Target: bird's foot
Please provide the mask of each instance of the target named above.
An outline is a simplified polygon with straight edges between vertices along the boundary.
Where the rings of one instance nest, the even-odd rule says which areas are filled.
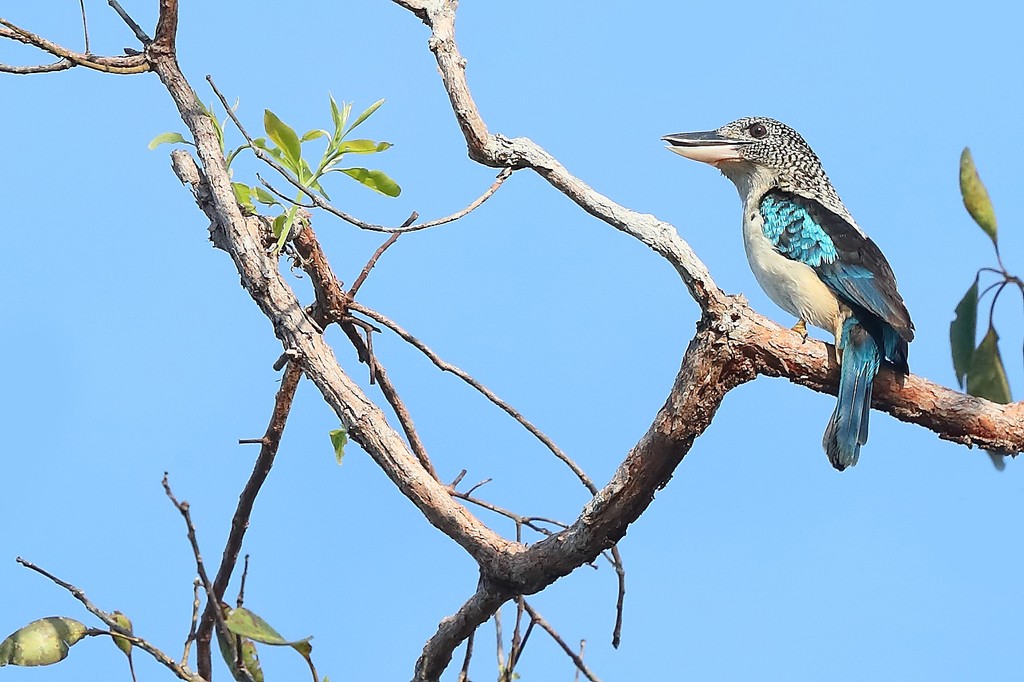
[[[802,318],[790,329],[795,332],[801,335],[803,341],[805,342],[808,336],[808,331],[806,323]]]

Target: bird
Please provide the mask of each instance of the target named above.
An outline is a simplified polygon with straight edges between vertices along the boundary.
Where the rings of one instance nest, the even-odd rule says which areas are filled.
[[[807,323],[833,334],[840,371],[836,405],[821,443],[833,468],[842,471],[858,462],[861,446],[867,442],[873,380],[883,359],[901,374],[909,374],[908,346],[914,337],[914,327],[892,269],[877,245],[862,231],[840,199],[813,150],[796,130],[774,119],[765,117],[744,117],[711,131],[669,134],[662,138],[670,152],[717,167],[736,187],[743,205],[743,240],[748,262],[758,283],[773,302],[798,319],[793,329],[807,338]]]

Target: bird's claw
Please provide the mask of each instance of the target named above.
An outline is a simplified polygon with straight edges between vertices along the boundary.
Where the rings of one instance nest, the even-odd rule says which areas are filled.
[[[808,331],[806,323],[802,318],[790,329],[795,332],[801,335],[802,339],[802,343],[806,341],[808,337]]]

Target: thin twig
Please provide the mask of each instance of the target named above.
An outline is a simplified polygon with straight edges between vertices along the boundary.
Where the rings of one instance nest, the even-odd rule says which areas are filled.
[[[501,612],[500,608],[494,612],[493,618],[495,626],[496,644],[496,651],[497,663],[500,673],[499,682],[507,682],[505,666],[501,617]]]
[[[379,258],[390,246],[394,244],[401,235],[401,233],[393,233],[374,253],[364,267],[348,292],[349,297],[354,298]],[[405,223],[411,224],[415,219],[418,213],[414,212]]]
[[[538,612],[524,600],[524,608],[530,616],[532,620],[549,634],[552,638],[573,661],[577,668],[586,678],[592,682],[600,682],[599,678],[586,666],[581,656],[576,654],[546,620],[544,620]]]
[[[398,393],[387,372],[373,354],[368,335],[366,342],[357,335],[347,319],[342,322],[341,326],[346,335],[356,348],[361,358],[365,358],[370,366],[371,371],[385,398],[394,411],[411,449],[417,459],[430,476],[439,482],[440,480],[427,451],[416,429],[410,412]]]
[[[85,5],[84,0],[80,0],[80,5],[84,37],[84,53],[87,54],[91,53]]]
[[[470,662],[473,652],[474,633],[472,633],[467,637],[466,649],[463,664],[456,682],[469,682],[468,671]]]
[[[258,173],[256,173],[257,180],[269,191],[287,203],[302,208],[309,209],[316,208],[315,204],[310,203],[306,204],[300,202],[294,199],[289,197],[278,190],[270,183]]]
[[[267,153],[255,145],[254,141],[233,111],[226,98],[217,88],[209,74],[206,78],[233,123],[246,140],[249,147],[255,156],[275,170],[286,180],[309,198],[312,204],[361,229],[386,233],[400,233],[417,231],[434,227],[455,221],[467,215],[488,200],[515,170],[509,167],[502,168],[494,182],[485,192],[463,209],[445,217],[414,225],[405,225],[397,227],[390,227],[365,222],[335,207],[298,181],[279,163]]]
[[[611,557],[610,561],[616,573],[617,581],[616,618],[613,630],[612,644],[614,648],[618,648],[621,642],[625,592],[625,570],[617,543],[610,548]]]
[[[596,494],[598,489],[584,471],[570,458],[548,437],[509,404],[500,398],[496,394],[463,370],[441,359],[431,348],[390,319],[376,311],[353,301],[349,305],[350,309],[370,318],[395,332],[404,340],[418,349],[440,369],[453,374],[475,389],[518,422],[539,440],[561,461],[569,468],[592,494]]]
[[[582,661],[582,657],[583,658],[585,650],[586,640],[581,638],[580,643],[579,656]],[[579,675],[580,671],[578,667],[574,676],[574,682],[579,682]]]
[[[204,678],[191,671],[186,664],[179,664],[162,651],[146,640],[133,635],[123,634],[124,630],[113,617],[100,609],[92,602],[82,590],[23,558],[17,557],[16,562],[25,567],[42,575],[66,590],[75,598],[82,603],[85,608],[110,628],[110,632],[94,630],[89,634],[103,634],[113,637],[114,632],[122,639],[129,641],[136,647],[144,651],[173,672],[177,677],[188,682],[205,682]]]
[[[189,634],[185,641],[181,664],[186,666],[190,653],[192,644],[195,640],[197,635],[197,628],[199,616],[199,611],[201,603],[200,598],[200,581],[197,576],[193,581],[193,592],[192,615]]]
[[[197,666],[201,674],[208,677],[210,662],[211,630],[215,620],[221,612],[219,605],[227,588],[238,557],[256,498],[272,468],[302,372],[300,364],[293,361],[288,364],[276,395],[273,411],[263,438],[259,439],[262,446],[249,478],[239,497],[222,557],[212,588],[215,597],[209,599],[201,620],[197,636]]]
[[[150,44],[152,40],[133,18],[124,10],[116,0],[108,0],[108,3],[133,32],[138,40],[145,46]]]
[[[244,557],[243,572],[240,579],[240,585],[238,595],[236,601],[236,607],[241,608],[244,603],[244,597],[245,589],[249,566],[250,555],[247,553]]]
[[[66,70],[75,66],[74,62],[68,59],[62,59],[59,61],[51,64],[32,66],[16,66],[0,64],[0,73],[6,73],[18,75],[24,75],[55,72]]]
[[[185,501],[179,502],[170,488],[168,475],[166,471],[162,480],[162,484],[166,495],[182,516],[186,524],[187,534],[193,553],[198,575],[207,597],[207,610],[213,609],[213,618],[219,633],[228,639],[231,635],[226,626],[223,612],[220,606],[220,600],[207,574],[198,543],[194,525],[191,518],[189,502]],[[204,646],[201,637],[197,633],[197,648]],[[202,678],[209,679],[209,674],[201,674]]]

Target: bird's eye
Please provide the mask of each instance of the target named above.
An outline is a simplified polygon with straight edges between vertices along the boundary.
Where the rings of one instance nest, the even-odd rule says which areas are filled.
[[[748,131],[751,136],[757,139],[761,139],[767,136],[768,132],[767,129],[763,123],[758,122],[752,124],[748,127]]]

